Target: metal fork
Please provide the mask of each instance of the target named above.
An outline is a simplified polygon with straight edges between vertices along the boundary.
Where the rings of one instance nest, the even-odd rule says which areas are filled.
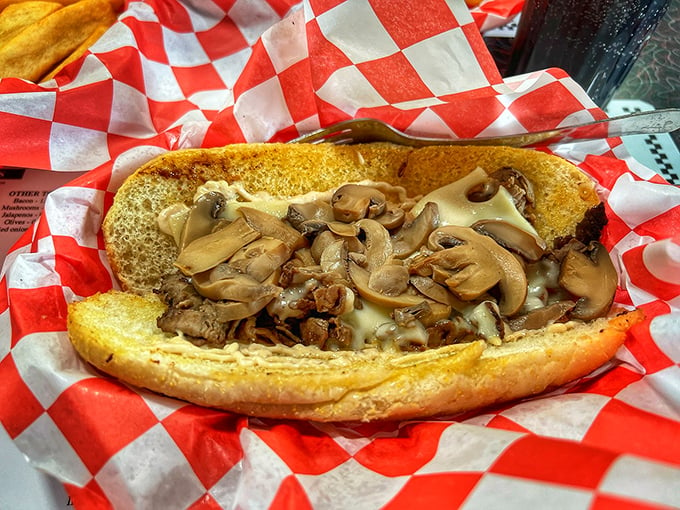
[[[364,118],[348,120],[305,134],[290,141],[289,143],[324,143],[343,144],[375,142],[379,141],[417,147],[431,145],[500,145],[516,147],[541,146],[558,143],[566,143],[631,135],[669,133],[680,128],[680,108],[665,109],[641,112],[537,132],[467,139],[451,139],[408,135],[379,120]]]

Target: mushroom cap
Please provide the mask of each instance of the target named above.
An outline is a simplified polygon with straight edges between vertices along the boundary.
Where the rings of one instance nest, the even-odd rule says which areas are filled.
[[[310,202],[292,203],[288,206],[286,218],[293,227],[298,228],[302,223],[313,220],[318,220],[324,222],[333,221],[334,217],[332,208],[328,202],[321,200],[315,200]]]
[[[386,204],[386,199],[384,194],[376,188],[369,186],[364,186],[357,184],[346,184],[339,187],[334,193],[331,200],[331,204],[335,219],[339,221],[349,222],[359,220],[363,218],[372,218],[378,216],[384,212]]]
[[[192,278],[192,282],[197,291],[203,296],[216,301],[221,300],[248,302],[263,299],[267,297],[272,297],[280,292],[282,288],[269,284],[263,283],[248,275],[235,272],[229,275],[216,279],[210,278],[209,272],[196,275]]]
[[[506,316],[512,316],[522,307],[527,295],[527,278],[522,265],[515,256],[490,238],[476,232],[472,228],[447,225],[436,229],[429,235],[428,244],[433,249],[441,249],[447,246],[455,246],[463,243],[476,246],[475,251],[478,255],[468,254],[470,265],[475,265],[475,259],[483,253],[484,265],[477,263],[479,272],[486,272],[494,275],[499,274],[498,286],[501,295],[499,306],[501,313]],[[472,275],[478,276],[478,271],[467,270]],[[496,262],[487,264],[490,260]]]
[[[407,267],[403,265],[391,264],[384,264],[370,273],[368,284],[369,288],[377,292],[390,296],[397,296],[407,291],[409,284],[409,271]]]
[[[215,232],[200,237],[188,244],[178,255],[175,265],[186,275],[191,275],[211,269],[229,258],[245,245],[261,237],[261,233],[253,228],[242,218],[238,219]]]
[[[184,247],[194,240],[211,232],[219,215],[225,204],[225,197],[221,193],[214,191],[209,191],[198,196],[194,204],[190,209],[182,230],[181,238],[179,244],[180,248]]]
[[[254,229],[261,233],[261,235],[281,240],[293,250],[300,248],[306,245],[305,239],[298,231],[275,216],[255,208],[241,206],[238,211],[248,224]]]
[[[439,216],[438,207],[435,202],[427,202],[415,217],[405,222],[398,231],[391,236],[392,248],[395,257],[404,258],[414,253],[420,247],[424,245],[429,235],[432,231],[439,223]]]
[[[228,265],[240,272],[250,275],[258,281],[262,282],[283,265],[292,255],[292,251],[289,246],[279,239],[268,237],[261,237],[246,245],[237,251],[233,256],[228,259]]]
[[[504,220],[492,219],[486,219],[475,222],[471,227],[477,232],[488,236],[492,238],[499,244],[509,250],[520,255],[530,262],[538,261],[546,252],[547,247],[545,242],[541,238],[534,234],[520,228]]]
[[[370,272],[383,265],[392,255],[392,246],[389,233],[380,223],[372,219],[362,219],[356,222],[365,239],[363,243],[365,247],[364,253],[367,263],[366,267]]]
[[[348,271],[356,290],[362,298],[379,305],[394,308],[399,308],[417,305],[428,299],[414,292],[412,293],[407,291],[397,295],[392,296],[373,290],[369,284],[370,278],[370,273],[365,269],[350,260],[348,267]]]
[[[411,271],[415,274],[422,276],[431,276],[435,282],[446,285],[456,296],[465,301],[474,300],[499,283],[501,276],[500,269],[493,256],[488,250],[478,244],[466,242],[454,247],[439,250],[411,265]]]
[[[587,321],[602,315],[611,307],[618,283],[618,274],[606,249],[598,242],[591,242],[586,253],[575,248],[570,248],[562,261],[560,268],[559,285],[578,298],[574,308],[571,312],[571,317]]]

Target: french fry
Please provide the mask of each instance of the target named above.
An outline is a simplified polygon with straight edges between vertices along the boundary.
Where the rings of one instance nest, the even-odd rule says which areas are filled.
[[[115,14],[109,0],[82,0],[71,5],[64,7],[35,23],[31,24],[0,48],[0,78],[15,77],[33,81],[37,81],[65,58],[75,51],[94,31],[97,27],[103,24],[111,25],[115,20]]]
[[[104,24],[97,27],[87,39],[67,57],[59,63],[56,67],[40,80],[41,82],[49,80],[53,78],[67,65],[81,57],[87,50],[91,46],[106,32],[111,25]]]
[[[0,10],[4,9],[8,6],[14,4],[25,3],[26,0],[0,0]]]
[[[0,0],[0,11],[10,5],[25,3],[32,0]],[[109,2],[112,6],[115,11],[119,11],[122,7],[124,3],[124,0],[109,0]],[[69,5],[82,1],[83,0],[53,0],[58,3],[64,6]]]
[[[12,4],[5,8],[0,14],[0,47],[25,28],[54,12],[63,6],[58,2],[38,1],[25,1],[27,2]]]

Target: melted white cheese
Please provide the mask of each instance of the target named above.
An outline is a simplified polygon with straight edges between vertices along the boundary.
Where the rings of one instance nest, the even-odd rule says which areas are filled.
[[[386,324],[395,324],[390,317],[391,310],[373,303],[362,300],[362,308],[353,310],[341,316],[343,323],[351,327],[353,332],[352,349],[356,350],[364,347],[367,339],[375,338],[375,332],[382,326]]]
[[[482,184],[489,179],[484,169],[478,168],[465,177],[433,191],[424,196],[415,206],[413,210],[416,214],[422,210],[427,202],[434,202],[438,205],[440,218],[440,225],[455,225],[468,227],[480,220],[487,219],[504,220],[522,229],[535,235],[537,234],[533,227],[516,208],[509,192],[502,185],[491,199],[481,202],[472,202],[467,198],[470,191],[473,187]]]
[[[226,199],[226,205],[219,217],[232,221],[239,217],[238,209],[245,206],[260,210],[281,219],[287,215],[288,207],[291,203],[304,203],[319,200],[330,201],[333,191],[319,192],[311,192],[301,195],[281,198],[264,191],[253,193],[247,191],[241,182],[229,183],[225,181],[208,181],[197,189],[194,198],[194,203],[203,194],[212,191],[220,192]]]
[[[558,282],[560,270],[559,262],[548,259],[543,259],[538,262],[527,266],[526,272],[528,283],[528,290],[527,297],[520,313],[526,313],[534,309],[541,308],[549,304],[549,289],[556,289],[560,286]]]

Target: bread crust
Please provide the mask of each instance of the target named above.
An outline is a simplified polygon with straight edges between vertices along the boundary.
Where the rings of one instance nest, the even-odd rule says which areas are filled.
[[[197,187],[208,180],[241,181],[249,191],[262,190],[278,196],[290,196],[315,191],[325,191],[342,183],[367,179],[401,185],[413,196],[426,193],[463,177],[479,167],[489,172],[508,166],[515,168],[524,174],[533,184],[535,193],[535,227],[539,235],[550,245],[558,238],[574,235],[576,227],[590,209],[598,205],[600,201],[592,181],[574,165],[559,157],[532,150],[503,147],[470,147],[448,146],[413,148],[380,143],[347,146],[299,144],[237,144],[211,149],[190,149],[168,153],[152,160],[136,171],[119,189],[103,225],[108,259],[123,289],[138,292],[149,292],[176,259],[177,250],[173,241],[158,230],[156,222],[159,213],[168,205],[178,202],[190,203]]]
[[[400,419],[453,414],[533,395],[564,384],[594,370],[613,357],[632,324],[642,320],[642,312],[636,311],[587,323],[571,322],[516,334],[500,347],[491,347],[482,340],[414,353],[380,352],[376,350],[329,352],[314,347],[254,346],[238,349],[205,349],[163,332],[154,325],[164,306],[154,294],[142,296],[113,290],[70,305],[67,323],[71,341],[82,357],[101,370],[132,384],[201,405],[263,417],[306,419],[318,421],[365,421],[381,419]]]
[[[161,210],[175,202],[190,203],[197,187],[208,180],[241,181],[249,191],[263,190],[280,197],[330,189],[342,183],[368,179],[402,185],[412,195],[423,194],[465,176],[479,166],[490,172],[507,165],[516,168],[531,181],[536,192],[534,228],[548,243],[571,236],[588,211],[600,203],[593,182],[578,169],[561,158],[530,150],[493,147],[435,147],[416,149],[380,144],[353,146],[263,144],[244,144],[215,149],[192,149],[165,154],[145,164],[121,185],[103,224],[108,259],[124,290],[95,295],[69,306],[68,329],[72,343],[83,358],[106,373],[137,386],[194,403],[257,416],[333,421],[400,419],[453,414],[533,395],[588,374],[611,358],[624,341],[627,329],[644,318],[639,310],[586,323],[574,322],[552,325],[541,330],[515,332],[497,348],[482,340],[413,353],[366,350],[333,352],[305,346],[285,347],[228,345],[223,349],[207,349],[161,331],[155,323],[166,307],[152,291],[178,255],[173,241],[159,231],[156,219]]]

